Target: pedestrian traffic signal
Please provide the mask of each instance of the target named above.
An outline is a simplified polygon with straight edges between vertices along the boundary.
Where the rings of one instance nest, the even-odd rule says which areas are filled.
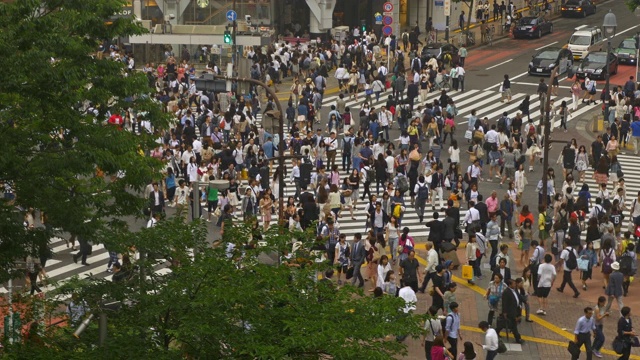
[[[224,35],[224,43],[227,44],[231,44],[232,42],[231,34],[229,30],[225,30]]]
[[[366,22],[365,20],[361,20],[361,30],[363,33],[366,32]]]

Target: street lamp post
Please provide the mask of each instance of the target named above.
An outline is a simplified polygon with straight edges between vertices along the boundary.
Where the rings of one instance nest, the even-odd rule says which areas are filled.
[[[550,102],[552,90],[550,85],[547,90],[544,112],[544,115],[541,121],[543,125],[543,163],[542,186],[543,195],[542,198],[542,204],[546,210],[550,203],[547,201],[548,193],[548,189],[547,185],[548,179],[549,157],[550,136],[550,132],[552,124],[550,120],[551,106]],[[557,75],[558,66],[555,66],[552,71],[550,78],[549,83],[553,83],[554,79]]]
[[[609,87],[610,85],[610,62],[611,44],[611,40],[612,36],[615,36],[615,32],[617,27],[617,23],[616,16],[610,11],[605,15],[603,23],[603,27],[607,35],[607,43],[606,64],[605,68],[606,74],[605,73],[606,79],[604,91],[604,116],[608,118],[609,108],[609,104],[610,96],[611,92]]]

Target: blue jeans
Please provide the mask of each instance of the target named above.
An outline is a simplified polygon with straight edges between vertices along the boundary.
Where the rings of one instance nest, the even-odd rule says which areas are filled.
[[[494,360],[496,357],[498,353],[497,354],[497,350],[488,350],[485,359],[488,360]]]
[[[601,349],[605,342],[605,336],[603,332],[603,325],[596,325],[594,341],[592,346],[593,350],[598,351]]]

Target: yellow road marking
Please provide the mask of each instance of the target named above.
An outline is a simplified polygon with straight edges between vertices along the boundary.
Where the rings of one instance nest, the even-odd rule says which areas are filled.
[[[529,316],[534,322],[569,340],[574,340],[575,337],[573,333],[563,330],[559,327],[533,314]],[[485,295],[487,290],[478,286],[467,283],[467,281],[456,276],[451,277],[455,282],[472,290],[481,295]],[[525,336],[521,336],[526,341],[530,341],[566,347],[569,342],[564,342],[537,338]],[[614,351],[602,348],[601,353],[617,356],[617,355]],[[426,260],[416,255],[416,258],[422,266],[426,266]],[[473,327],[462,326],[462,329],[475,331]],[[635,355],[631,355],[630,359],[635,359],[640,360],[640,356]],[[480,329],[476,329],[480,332]]]

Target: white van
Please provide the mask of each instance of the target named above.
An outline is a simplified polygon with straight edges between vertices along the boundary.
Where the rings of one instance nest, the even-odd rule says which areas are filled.
[[[579,60],[585,57],[590,51],[602,51],[604,41],[604,37],[602,31],[599,27],[594,27],[590,28],[584,27],[578,27],[572,35],[568,43],[568,49],[571,50],[575,60]]]

